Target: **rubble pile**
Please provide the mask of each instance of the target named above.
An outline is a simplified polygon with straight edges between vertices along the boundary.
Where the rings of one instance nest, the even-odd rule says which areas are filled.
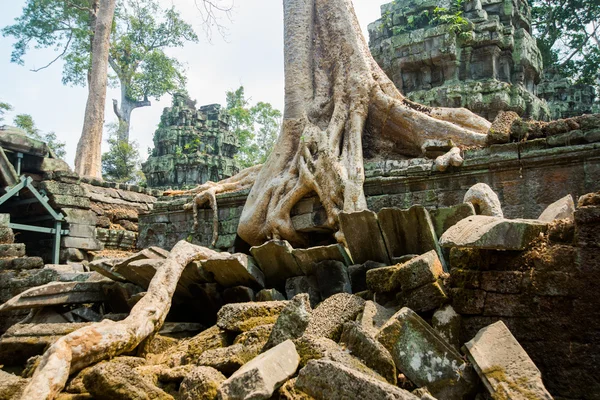
[[[600,193],[581,197],[576,208],[571,196],[558,200],[534,220],[510,220],[493,211],[493,196],[485,190],[469,195],[468,203],[430,211],[418,205],[406,210],[392,208],[339,215],[345,243],[297,250],[285,241],[272,240],[245,253],[217,253],[204,260],[191,262],[185,267],[174,294],[171,311],[161,331],[133,352],[90,366],[71,376],[60,399],[355,399],[551,399],[555,396],[583,399],[595,390],[593,381],[583,386],[582,368],[576,360],[557,360],[565,352],[548,344],[574,349],[589,349],[598,330],[598,311],[590,289],[597,280],[597,253],[599,245],[595,228],[600,221]],[[25,321],[12,326],[0,340],[0,364],[21,371],[20,377],[0,371],[0,398],[19,398],[44,348],[61,336],[94,321],[125,318],[135,303],[145,296],[151,282],[170,252],[153,246],[126,258],[92,261],[86,281],[48,284],[27,290],[2,304],[0,310],[35,309]],[[586,366],[597,365],[597,350],[579,354]],[[564,325],[569,322],[582,324],[575,329]],[[566,375],[574,382],[563,382]]]

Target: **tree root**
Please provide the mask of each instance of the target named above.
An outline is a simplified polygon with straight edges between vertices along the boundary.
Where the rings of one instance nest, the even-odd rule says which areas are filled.
[[[217,253],[212,250],[194,245],[181,240],[173,249],[151,281],[146,295],[135,305],[126,319],[118,322],[107,320],[84,327],[59,339],[45,352],[35,373],[22,394],[21,400],[36,400],[55,399],[63,389],[70,375],[102,360],[114,357],[120,354],[134,350],[137,346],[161,328],[170,309],[173,295],[180,277],[186,265],[193,260],[206,259]]]

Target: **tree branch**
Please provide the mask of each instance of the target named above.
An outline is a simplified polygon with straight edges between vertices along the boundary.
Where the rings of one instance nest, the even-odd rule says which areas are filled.
[[[38,72],[49,67],[65,55],[68,50],[69,47],[73,36],[73,32],[71,31],[67,42],[61,54],[60,54],[54,59],[46,65],[40,68],[29,70],[33,72]]]
[[[123,119],[122,113],[120,111],[118,105],[118,100],[114,99],[113,100],[113,110],[115,114],[119,120]]]

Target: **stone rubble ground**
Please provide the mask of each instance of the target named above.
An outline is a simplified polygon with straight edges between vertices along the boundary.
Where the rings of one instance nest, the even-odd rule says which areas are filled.
[[[196,324],[170,323],[138,352],[99,363],[73,375],[60,399],[364,399],[473,399],[479,393],[499,399],[552,399],[542,382],[540,372],[505,324],[492,321],[460,349],[461,312],[450,305],[456,276],[447,272],[447,248],[454,259],[473,257],[470,252],[485,249],[524,251],[550,229],[551,216],[575,221],[573,199],[564,198],[544,211],[544,220],[509,220],[496,216],[475,215],[470,205],[449,208],[431,215],[425,208],[344,214],[339,218],[350,252],[338,245],[298,251],[285,242],[273,241],[251,250],[252,255],[222,253],[202,262],[192,262],[186,267],[174,297],[174,312],[196,313],[209,329]],[[93,271],[77,282],[52,283],[23,292],[1,306],[0,311],[32,308],[28,323],[14,325],[0,340],[0,365],[28,366],[20,377],[0,370],[0,399],[18,399],[43,349],[54,340],[83,324],[106,318],[122,319],[141,297],[169,252],[149,247],[126,259],[97,261],[91,264]],[[18,246],[3,245],[0,250],[11,257],[24,255]],[[409,228],[419,230],[411,240],[400,243],[393,235],[403,235]],[[63,318],[67,314],[79,316],[76,325]],[[41,318],[54,318],[53,324],[40,324]],[[20,357],[9,348],[19,342]],[[185,305],[195,297],[200,307]],[[381,219],[388,213],[395,223]],[[438,227],[445,227],[438,242]],[[402,263],[392,264],[390,260],[402,258]],[[61,314],[56,306],[70,310]],[[361,264],[351,265],[350,256]]]

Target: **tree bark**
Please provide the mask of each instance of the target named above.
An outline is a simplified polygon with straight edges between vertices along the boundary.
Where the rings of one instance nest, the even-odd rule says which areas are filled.
[[[75,160],[75,171],[80,175],[101,178],[101,148],[107,80],[110,37],[115,8],[115,0],[100,0],[92,48],[92,66],[89,84],[89,90],[82,133],[77,148]]]
[[[143,341],[160,330],[171,307],[171,300],[183,270],[191,261],[206,259],[216,254],[213,250],[197,246],[181,241],[172,250],[169,256],[158,270],[150,283],[147,293],[133,308],[129,316],[125,320],[117,322],[107,320],[87,326],[59,339],[45,352],[36,371],[21,396],[21,400],[47,400],[56,398],[64,387],[70,375],[104,359],[112,358],[120,354],[134,350]]]
[[[119,141],[129,142],[129,137],[131,118],[131,114],[134,109],[144,107],[151,106],[151,102],[146,98],[141,101],[133,101],[126,96],[127,90],[126,84],[124,84],[122,80],[120,83],[121,89],[121,100],[120,107],[117,100],[113,98],[113,110],[119,121],[119,125],[117,133],[118,135]]]
[[[337,230],[337,216],[341,211],[351,212],[365,209],[363,151],[365,143],[373,156],[390,158],[422,156],[422,147],[425,141],[435,139],[451,139],[459,146],[484,146],[490,123],[465,109],[432,108],[419,105],[405,99],[373,59],[361,31],[350,0],[284,0],[285,36],[285,107],[282,131],[273,151],[257,177],[242,213],[238,234],[251,245],[258,245],[269,239],[286,239],[294,244],[305,245],[308,239],[293,228],[289,211],[299,200],[312,193],[318,196],[328,215],[327,225],[333,230]],[[451,157],[440,159],[439,165],[442,170],[445,162],[460,163],[455,150]]]

